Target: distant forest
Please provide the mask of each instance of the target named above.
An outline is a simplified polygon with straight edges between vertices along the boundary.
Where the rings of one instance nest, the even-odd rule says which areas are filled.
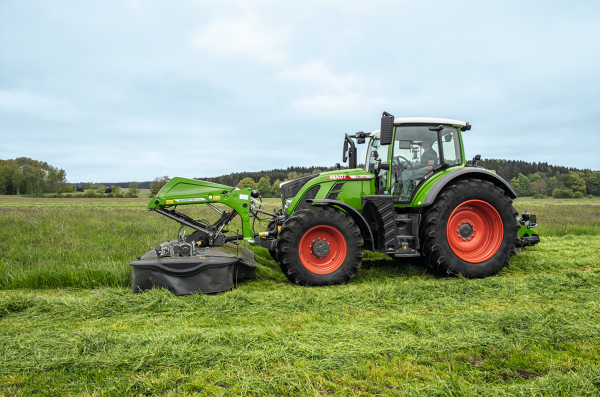
[[[545,162],[538,163],[513,160],[485,159],[479,161],[479,165],[487,169],[496,171],[498,175],[508,181],[519,196],[582,197],[586,195],[600,196],[600,171],[551,165]],[[65,193],[90,189],[101,190],[110,186],[124,188],[130,187],[130,182],[116,182],[96,183],[88,182],[70,183],[66,181],[66,172],[44,162],[22,157],[12,160],[0,160],[0,194],[17,195],[37,195],[45,193]],[[230,186],[258,189],[263,197],[280,197],[279,184],[287,180],[291,180],[304,176],[337,169],[333,167],[314,166],[312,167],[289,167],[285,169],[275,169],[256,172],[240,172],[216,177],[194,178]],[[169,176],[161,176],[152,181],[139,182],[138,189],[150,189],[151,194],[156,194],[169,179]]]
[[[600,172],[586,169],[551,165],[545,162],[538,163],[513,160],[489,159],[480,160],[478,165],[490,170],[494,170],[504,179],[509,182],[519,196],[534,196],[577,197],[587,195],[600,195]],[[289,167],[285,169],[276,169],[257,172],[243,172],[208,178],[195,178],[229,186],[248,187],[259,190],[263,197],[276,197],[280,195],[279,186],[281,182],[312,174],[335,169],[335,167]]]

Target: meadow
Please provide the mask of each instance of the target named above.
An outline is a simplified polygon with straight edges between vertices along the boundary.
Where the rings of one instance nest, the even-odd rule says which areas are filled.
[[[439,277],[417,260],[399,261],[369,251],[356,278],[346,286],[306,288],[290,284],[265,249],[253,248],[259,267],[253,278],[227,293],[178,297],[165,290],[133,295],[129,287],[130,261],[160,242],[174,238],[179,225],[145,209],[149,199],[51,199],[2,196],[0,204],[0,396],[59,395],[95,396],[296,395],[487,395],[510,396],[600,395],[600,199],[516,199],[515,208],[537,214],[542,243],[511,259],[511,265],[497,276],[479,280]],[[202,208],[189,208],[188,215],[214,220],[216,215]],[[281,205],[278,199],[266,199],[267,208]]]

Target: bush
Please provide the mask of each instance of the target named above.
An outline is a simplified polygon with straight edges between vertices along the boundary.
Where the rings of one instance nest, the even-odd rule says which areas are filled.
[[[582,192],[578,191],[576,191],[575,193],[574,191],[573,198],[584,198],[584,194]]]
[[[64,198],[72,198],[72,194],[68,193],[64,195]]]
[[[546,195],[542,194],[537,194],[532,197],[535,199],[546,199],[547,197]]]
[[[556,199],[565,198],[573,198],[573,191],[570,189],[561,189],[557,188],[553,191],[552,196],[552,197]]]
[[[594,196],[590,194],[591,195],[586,196],[586,198],[591,199],[595,198],[594,197]]]

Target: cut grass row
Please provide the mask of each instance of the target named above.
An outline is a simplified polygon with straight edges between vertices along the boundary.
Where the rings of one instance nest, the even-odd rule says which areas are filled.
[[[393,261],[383,255],[369,253],[356,278],[349,285],[318,288],[302,288],[289,283],[265,249],[253,248],[259,267],[253,279],[224,294],[177,297],[165,290],[133,295],[129,288],[129,261],[158,243],[173,238],[177,228],[175,222],[144,210],[148,200],[73,199],[67,207],[61,199],[0,201],[0,395],[173,395],[501,395],[600,395],[600,200],[567,200],[561,201],[516,200],[516,208],[538,214],[542,243],[511,259],[511,266],[496,277],[479,280],[445,279],[431,273],[417,261]],[[189,210],[194,217],[215,215],[198,208]],[[563,222],[580,214],[581,222]],[[278,200],[267,200],[269,207],[280,204]]]

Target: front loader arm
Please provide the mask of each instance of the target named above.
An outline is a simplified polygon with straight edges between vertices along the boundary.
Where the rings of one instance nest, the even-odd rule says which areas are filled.
[[[251,188],[239,189],[228,186],[205,181],[176,177],[168,182],[159,192],[156,197],[151,199],[148,206],[148,211],[155,211],[172,219],[184,225],[199,230],[205,231],[200,224],[196,223],[193,219],[184,216],[169,209],[170,207],[183,205],[221,203],[230,207],[236,212],[232,213],[232,217],[237,213],[240,217],[242,222],[242,227],[243,239],[247,241],[254,241],[254,234],[250,227],[249,217]]]

